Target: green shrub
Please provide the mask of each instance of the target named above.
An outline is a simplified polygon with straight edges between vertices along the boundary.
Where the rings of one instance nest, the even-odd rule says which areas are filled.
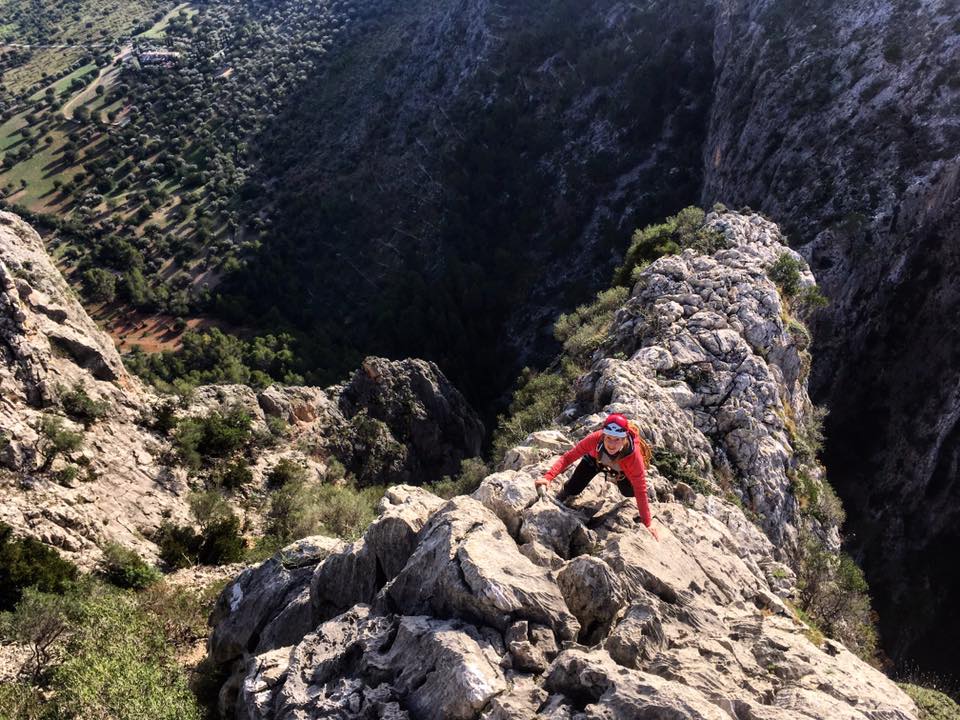
[[[40,592],[32,588],[27,588],[5,624],[4,637],[28,646],[32,650],[28,666],[34,685],[44,682],[51,664],[65,635],[75,621],[77,612],[76,604],[72,602],[73,594],[69,593],[63,595]]]
[[[174,443],[184,463],[194,469],[200,468],[206,458],[220,458],[225,457],[245,447],[251,438],[251,417],[241,406],[233,406],[224,413],[213,411],[202,417],[183,418],[178,422],[174,437]]]
[[[268,473],[266,477],[267,485],[272,488],[279,488],[293,482],[301,482],[306,480],[308,475],[307,468],[291,459],[287,458],[281,458],[273,468]]]
[[[801,289],[801,273],[804,267],[802,262],[787,252],[782,252],[767,271],[767,275],[779,288],[782,294],[788,298],[794,297]]]
[[[60,454],[72,452],[80,448],[83,441],[83,434],[67,429],[64,425],[61,417],[45,414],[40,418],[39,435],[36,450],[45,459],[37,471],[44,472],[48,471],[55,458]]]
[[[106,415],[109,405],[104,401],[94,401],[87,393],[83,386],[78,382],[71,391],[61,391],[60,402],[65,413],[71,418],[83,424],[86,429]]]
[[[61,558],[56,551],[44,544],[31,538],[15,538],[10,527],[0,522],[0,610],[11,610],[21,598],[25,588],[34,587],[43,592],[56,593],[63,593],[78,576],[77,568],[70,562]]]
[[[721,232],[704,224],[705,214],[700,208],[691,206],[668,218],[661,224],[651,225],[634,232],[632,239],[623,264],[616,270],[613,280],[614,285],[625,286],[631,284],[634,278],[634,271],[665,255],[677,254],[688,248],[703,254],[711,254],[728,246],[727,240]]]
[[[242,459],[238,459],[227,463],[215,469],[212,474],[211,478],[216,485],[228,490],[235,490],[253,481],[253,475],[246,462]]]
[[[793,448],[798,460],[802,463],[811,463],[815,461],[822,451],[825,439],[824,428],[824,421],[829,412],[827,407],[820,406],[813,406],[810,411],[805,415],[801,424],[791,436]]]
[[[573,399],[572,383],[579,373],[576,365],[567,359],[562,364],[560,372],[538,372],[524,367],[507,413],[499,416],[492,444],[492,456],[498,459],[503,457],[507,450],[523,441],[530,433],[548,428],[564,408],[565,404]]]
[[[102,572],[108,581],[117,587],[129,589],[142,589],[159,581],[163,575],[157,569],[143,560],[136,552],[112,541],[103,547]]]
[[[154,540],[158,546],[160,557],[167,567],[173,570],[189,567],[196,565],[200,541],[194,528],[187,525],[179,525],[166,521],[161,525]]]
[[[324,485],[293,480],[272,495],[267,516],[267,533],[274,541],[274,545],[281,546],[300,538],[318,534],[328,534],[351,540],[359,537],[375,516],[375,509],[384,492],[382,487],[355,488],[351,485]]]
[[[44,694],[38,689],[29,684],[17,681],[10,682],[0,682],[0,720],[47,720],[49,716],[44,705]]]
[[[71,487],[77,479],[81,472],[79,467],[75,465],[68,465],[55,472],[54,476],[57,483],[66,487]]]
[[[201,536],[201,540],[197,554],[198,563],[208,565],[222,565],[238,562],[243,559],[246,546],[242,533],[240,519],[232,513],[230,516],[207,527]]]
[[[146,615],[132,594],[96,585],[80,601],[80,618],[67,643],[64,661],[54,669],[52,684],[55,694],[52,701],[57,717],[82,718],[109,718],[113,720],[199,720],[201,715],[162,629]]]
[[[163,524],[158,532],[156,540],[162,561],[172,569],[189,567],[197,564],[212,565],[222,565],[240,561],[244,556],[246,545],[242,535],[240,520],[235,514],[231,513],[226,517],[212,522],[199,532],[187,525],[178,525],[168,522]]]
[[[792,301],[791,304],[792,309],[804,318],[808,318],[818,310],[829,305],[829,300],[816,285],[813,285],[802,288]]]
[[[216,490],[210,490],[193,492],[189,494],[187,500],[192,514],[200,527],[201,533],[205,531],[207,527],[227,519],[233,514],[231,507],[224,497]]]
[[[149,423],[149,427],[160,434],[165,436],[177,426],[176,410],[178,404],[176,400],[168,398],[155,405],[153,409],[153,417]]]
[[[194,492],[187,498],[191,511],[199,526],[199,532],[189,526],[165,522],[159,530],[155,541],[160,549],[160,557],[167,566],[174,569],[192,566],[196,564],[219,565],[237,562],[243,557],[246,545],[242,533],[240,521],[223,497],[215,489],[202,492]]]
[[[615,287],[599,293],[593,303],[580,306],[572,313],[561,315],[555,323],[554,334],[557,340],[561,342],[566,353],[572,358],[584,364],[605,340],[611,326],[615,312],[628,300],[629,292],[626,287]]]
[[[346,477],[346,469],[342,463],[335,457],[330,457],[326,463],[326,469],[324,475],[324,479],[326,483],[331,484],[343,479]]]
[[[211,604],[209,593],[199,597],[181,590],[160,590],[161,583],[137,595],[89,579],[70,586],[63,595],[29,591],[17,606],[7,625],[15,631],[6,637],[28,644],[33,650],[34,681],[43,683],[43,693],[26,684],[0,683],[0,719],[47,720],[74,718],[100,718],[114,720],[157,718],[164,720],[200,720],[201,715],[185,679],[174,654],[186,647],[178,640],[185,617],[191,626],[190,644],[204,636],[206,615]]]
[[[868,587],[862,571],[850,556],[844,553],[835,554],[826,549],[821,540],[808,531],[804,531],[801,538],[798,572],[799,607],[806,612],[823,632],[841,641],[850,650],[865,660],[872,660],[876,656],[878,637],[868,591]]]
[[[838,527],[842,525],[845,519],[845,512],[840,499],[833,488],[825,477],[818,479],[812,476],[805,468],[801,468],[793,475],[792,486],[793,493],[797,499],[801,514],[813,517],[825,525]]]
[[[657,469],[660,474],[673,483],[683,482],[700,494],[713,494],[714,489],[701,473],[691,466],[687,459],[671,451],[661,447],[655,447],[653,451],[652,463]]]
[[[445,476],[439,481],[425,486],[426,489],[442,498],[449,499],[455,496],[469,494],[476,490],[490,471],[487,465],[479,458],[468,458],[462,460],[459,474],[453,478]]]
[[[960,706],[947,695],[935,689],[924,687],[920,685],[911,683],[898,683],[899,687],[915,702],[919,710],[919,720],[958,720],[960,716]]]

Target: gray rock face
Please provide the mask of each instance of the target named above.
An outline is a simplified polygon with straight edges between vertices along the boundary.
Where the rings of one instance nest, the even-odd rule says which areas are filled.
[[[341,540],[317,536],[298,541],[282,550],[263,564],[246,570],[224,589],[210,617],[210,622],[214,629],[208,641],[209,655],[217,664],[227,664],[245,656],[251,651],[264,652],[287,645],[301,638],[313,627],[307,591],[305,607],[301,597],[304,590],[309,591],[310,581],[316,566],[330,555],[340,550],[343,545]]]
[[[454,476],[459,472],[461,459],[479,455],[484,435],[484,427],[475,412],[433,363],[420,360],[391,361],[369,356],[347,382],[330,390],[335,393],[339,408],[350,424],[352,437],[348,443],[338,448],[347,465],[356,471],[359,479],[389,484],[434,481],[445,475]],[[371,450],[365,431],[372,421],[380,422],[389,429],[392,441],[405,449],[403,460],[399,465],[395,463],[386,470],[371,466],[367,458]]]
[[[830,302],[813,327],[817,350],[811,381],[813,398],[830,406],[825,461],[847,506],[866,509],[849,517],[853,548],[862,561],[877,601],[886,652],[905,664],[960,675],[955,649],[960,636],[960,622],[953,611],[960,599],[952,549],[960,538],[960,487],[955,470],[960,450],[958,383],[960,338],[952,322],[960,310],[956,278],[960,217],[956,201],[960,171],[957,137],[958,89],[952,81],[960,48],[955,3],[939,0],[917,4],[896,1],[799,4],[742,1],[721,6],[715,36],[716,92],[706,147],[702,203],[750,204],[781,222],[809,261]],[[934,585],[937,593],[916,593],[915,588]]]
[[[810,355],[791,327],[775,284],[765,274],[782,253],[789,253],[778,228],[758,215],[708,214],[708,225],[724,233],[730,247],[709,257],[689,251],[659,259],[643,272],[627,305],[615,315],[610,344],[599,351],[590,375],[580,384],[580,404],[575,411],[625,411],[636,420],[654,446],[679,457],[709,484],[719,484],[722,477],[751,510],[761,515],[763,528],[777,546],[788,550],[796,545],[797,507],[789,476],[798,469],[789,424],[800,424],[812,408],[804,386]],[[820,529],[832,547],[840,546],[836,527]],[[811,465],[804,470],[819,478],[819,468]],[[802,282],[813,285],[813,277],[806,270]],[[690,497],[690,488],[685,485],[677,493]],[[608,357],[617,353],[623,360]]]
[[[140,413],[154,400],[124,369],[110,338],[87,316],[45,252],[40,236],[12,213],[0,212],[0,450],[0,518],[18,533],[32,536],[53,546],[83,566],[93,565],[100,557],[99,546],[112,539],[150,558],[156,549],[146,538],[167,517],[186,522],[185,476],[165,466],[159,458],[164,442],[138,425]],[[40,427],[45,416],[60,415],[65,428],[83,435],[80,449],[58,456],[43,473],[49,446]],[[79,388],[106,408],[105,416],[87,428],[64,417],[60,404],[62,394]],[[57,483],[57,474],[69,466],[77,469]]]
[[[895,684],[830,639],[816,646],[765,577],[764,565],[772,560],[775,550],[762,533],[745,539],[745,560],[734,551],[742,538],[706,510],[669,503],[654,505],[659,541],[624,517],[632,512],[619,503],[595,530],[599,540],[595,553],[576,556],[556,571],[525,558],[502,520],[474,499],[462,497],[438,506],[416,535],[415,548],[395,577],[389,577],[370,603],[361,602],[315,625],[285,648],[251,650],[225,691],[225,710],[239,718],[488,718],[581,717],[784,718],[916,718],[916,708]],[[353,600],[357,567],[342,562],[357,546],[321,560],[313,574],[325,577],[327,598],[343,587],[343,605]],[[503,473],[490,477],[477,495],[516,497],[520,485],[531,485],[542,469],[536,464],[525,466],[506,482]],[[563,534],[569,512],[543,498],[535,501]],[[262,596],[252,588],[237,602],[236,618],[259,605]],[[272,560],[246,578],[261,577],[267,589],[279,575]],[[374,545],[379,531],[375,523],[368,532],[364,545]],[[234,706],[230,688],[238,688]],[[215,627],[214,638],[227,635]]]

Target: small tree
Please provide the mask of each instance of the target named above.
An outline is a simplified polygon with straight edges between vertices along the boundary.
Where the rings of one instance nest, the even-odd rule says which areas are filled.
[[[40,592],[32,588],[26,588],[10,619],[13,639],[30,646],[32,653],[30,663],[34,685],[38,684],[46,674],[55,655],[56,644],[62,639],[70,628],[76,614],[76,608],[72,606],[68,595],[58,595]]]
[[[106,414],[108,406],[106,402],[93,400],[87,393],[82,384],[78,383],[69,391],[61,391],[61,405],[69,417],[82,423],[86,429]]]
[[[49,470],[53,462],[58,455],[75,451],[82,445],[83,438],[82,434],[68,429],[64,426],[63,419],[57,416],[44,414],[41,419],[38,441],[35,447],[38,454],[44,458],[43,462],[38,469],[39,472],[45,472]]]
[[[110,542],[103,547],[102,571],[107,580],[117,587],[128,589],[142,589],[160,580],[161,574],[156,568],[146,562],[134,551],[114,542]]]

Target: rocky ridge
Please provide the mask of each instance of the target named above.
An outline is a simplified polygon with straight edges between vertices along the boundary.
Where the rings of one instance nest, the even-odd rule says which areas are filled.
[[[105,542],[115,541],[152,560],[157,556],[151,537],[164,520],[190,523],[186,497],[195,483],[177,460],[169,437],[151,429],[152,415],[163,400],[126,372],[110,338],[94,325],[46,254],[40,237],[15,214],[0,212],[0,473],[0,522],[51,545],[82,566],[94,565]],[[264,475],[283,457],[294,458],[320,479],[334,456],[363,482],[375,476],[379,482],[411,482],[455,474],[462,458],[478,455],[484,428],[473,411],[433,364],[420,360],[392,361],[370,357],[345,383],[329,388],[272,386],[258,392],[243,386],[210,386],[198,388],[190,402],[176,411],[180,415],[198,415],[239,405],[252,417],[254,430],[265,433],[270,417],[287,422],[284,438],[250,458],[255,479],[246,492],[264,494]],[[100,418],[85,424],[64,414],[63,397],[79,389],[99,407]],[[82,435],[81,446],[54,453],[43,421],[58,417],[61,429]],[[369,451],[375,443],[381,452]]]
[[[766,270],[785,250],[776,227],[759,217],[728,213],[707,219],[727,236],[728,248],[707,257],[690,252],[658,260],[645,270],[579,385],[577,401],[564,412],[560,429],[539,431],[508,452],[500,468],[472,494],[445,501],[420,488],[399,485],[386,492],[378,518],[358,541],[348,545],[320,536],[299,541],[260,566],[248,569],[224,590],[211,617],[210,659],[231,674],[219,697],[225,716],[254,720],[337,718],[789,718],[916,718],[917,709],[895,684],[836,642],[818,636],[797,620],[789,602],[796,592],[796,578],[788,566],[800,531],[818,532],[827,544],[837,542],[836,525],[810,525],[800,512],[788,478],[794,456],[784,410],[800,416],[809,406],[805,385],[809,362]],[[556,457],[611,410],[633,415],[654,445],[686,460],[703,477],[699,491],[668,476],[665,466],[650,468],[648,488],[659,541],[634,521],[634,502],[598,480],[569,509],[535,493],[534,484]]]
[[[955,273],[960,257],[954,239],[960,231],[958,204],[960,113],[958,5],[951,0],[791,4],[778,0],[741,0],[717,5],[714,53],[717,70],[708,134],[703,147],[704,172],[700,203],[722,202],[759,208],[782,223],[811,265],[830,302],[813,327],[818,349],[811,379],[811,395],[829,406],[826,460],[841,497],[859,511],[850,518],[851,545],[875,590],[887,652],[900,664],[957,676],[956,646],[960,630],[954,609],[960,596],[952,550],[959,538],[960,488],[954,471],[960,452],[958,380],[960,340],[952,321],[960,310]]]

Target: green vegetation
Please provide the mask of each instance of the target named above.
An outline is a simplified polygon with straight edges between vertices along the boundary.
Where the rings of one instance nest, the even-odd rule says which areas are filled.
[[[308,475],[307,470],[304,466],[289,458],[281,458],[273,468],[267,473],[266,477],[267,485],[272,488],[280,488],[290,483],[303,482],[307,480]]]
[[[87,429],[105,415],[109,406],[106,401],[94,401],[87,393],[82,384],[77,383],[70,392],[59,387],[61,405],[65,413],[72,419],[82,423]]]
[[[449,499],[461,495],[470,494],[479,487],[485,477],[490,474],[490,468],[479,458],[467,458],[462,461],[459,473],[454,477],[445,476],[440,481],[424,486],[427,490],[445,499]]]
[[[713,252],[727,246],[722,233],[704,226],[705,213],[697,207],[687,207],[662,223],[649,226],[635,232],[624,263],[617,271],[614,278],[615,286],[597,294],[593,302],[578,307],[572,313],[561,315],[554,325],[554,335],[562,344],[564,352],[558,370],[538,372],[525,368],[517,382],[511,403],[506,413],[499,416],[493,438],[492,458],[500,458],[512,446],[520,442],[533,431],[547,427],[573,398],[572,382],[589,368],[593,353],[603,345],[612,324],[615,312],[628,301],[629,290],[624,286],[653,259],[689,248],[702,253]],[[700,491],[708,487],[699,475],[662,455],[661,460],[681,479]]]
[[[267,518],[266,535],[261,541],[261,545],[272,551],[300,538],[316,534],[332,535],[349,540],[358,538],[375,517],[375,509],[384,492],[382,485],[358,489],[349,482],[339,485],[322,484],[296,480],[285,485],[271,495]]]
[[[571,361],[563,360],[558,372],[538,372],[524,367],[506,414],[499,416],[492,444],[492,457],[501,458],[513,446],[521,442],[531,433],[551,426],[566,404],[573,399],[572,383],[581,370]]]
[[[242,457],[238,459],[225,463],[214,469],[211,474],[211,479],[214,485],[222,488],[228,491],[233,491],[251,483],[253,479],[253,475],[246,462]]]
[[[102,571],[106,579],[112,584],[120,588],[133,589],[142,589],[159,581],[163,575],[156,568],[148,564],[134,551],[114,542],[109,542],[102,548],[103,554]]]
[[[900,682],[899,687],[917,704],[919,711],[919,720],[960,720],[960,706],[947,695],[935,689],[912,683],[906,683]]]
[[[711,254],[728,246],[726,240],[722,233],[705,225],[705,214],[702,209],[691,206],[685,208],[675,215],[668,218],[662,223],[647,226],[634,232],[624,263],[615,271],[613,283],[618,286],[628,286],[636,280],[636,274],[656,259],[669,254],[677,254],[688,248],[703,254]]]
[[[811,517],[828,527],[841,527],[846,517],[840,498],[825,477],[818,479],[814,478],[806,467],[802,467],[791,473],[792,485],[792,490],[796,498],[802,515]]]
[[[804,264],[788,252],[782,252],[768,271],[768,275],[772,281],[776,283],[781,293],[788,298],[795,296],[800,290],[802,286],[801,273],[804,268]]]
[[[58,720],[62,718],[110,718],[114,720],[139,720],[147,717],[165,720],[201,720],[201,712],[176,661],[176,654],[203,637],[205,629],[203,622],[210,600],[164,587],[136,594],[88,580],[72,585],[58,595],[29,591],[2,623],[2,640],[24,642],[32,648],[31,683],[5,683],[0,686],[0,717]],[[191,626],[188,636],[183,631],[185,623]]]
[[[233,406],[224,413],[215,410],[202,417],[189,417],[179,420],[174,435],[174,444],[182,460],[189,468],[196,470],[213,459],[227,458],[245,447],[250,441],[252,436],[250,415],[240,406]]]
[[[803,317],[807,317],[817,310],[828,305],[828,300],[816,285],[805,286],[802,282],[801,274],[805,267],[801,261],[788,252],[783,252],[768,270],[768,276],[776,283],[790,310]]]
[[[800,555],[797,571],[799,595],[798,604],[816,626],[826,634],[841,641],[849,649],[865,660],[871,661],[875,658],[878,640],[874,614],[871,609],[868,585],[861,570],[850,556],[845,553],[832,553],[825,549],[821,540],[807,531],[801,538]]]
[[[209,565],[219,565],[237,562],[243,559],[246,547],[239,519],[217,490],[192,493],[189,499],[191,511],[199,527],[199,532],[189,525],[178,525],[168,521],[161,526],[154,540],[160,549],[160,557],[169,568],[174,569],[200,564]]]
[[[59,554],[47,545],[31,538],[16,538],[8,525],[0,523],[0,611],[10,611],[21,598],[26,588],[35,588],[44,593],[62,593],[77,578],[78,572],[73,564],[61,558]]]
[[[612,324],[614,313],[628,300],[629,292],[626,287],[614,287],[597,294],[595,301],[589,304],[580,306],[572,313],[561,315],[554,324],[554,336],[562,343],[565,353],[577,363],[586,366],[595,350],[599,349],[606,338]]]
[[[45,459],[38,469],[39,473],[48,471],[57,456],[75,451],[81,447],[83,440],[83,434],[68,429],[64,426],[62,418],[54,415],[44,414],[41,418],[39,429],[39,435],[36,448],[39,455]]]
[[[295,353],[295,340],[288,334],[260,336],[248,341],[225,333],[216,328],[202,332],[187,331],[183,335],[181,348],[175,352],[145,353],[136,348],[124,358],[125,366],[161,390],[182,392],[186,388],[203,384],[244,384],[263,388],[272,383],[302,384],[305,378],[296,371],[300,364]]]
[[[687,459],[671,451],[661,447],[656,447],[653,451],[653,458],[652,463],[663,476],[673,483],[684,482],[699,494],[713,494],[716,490],[703,475],[690,465]]]

